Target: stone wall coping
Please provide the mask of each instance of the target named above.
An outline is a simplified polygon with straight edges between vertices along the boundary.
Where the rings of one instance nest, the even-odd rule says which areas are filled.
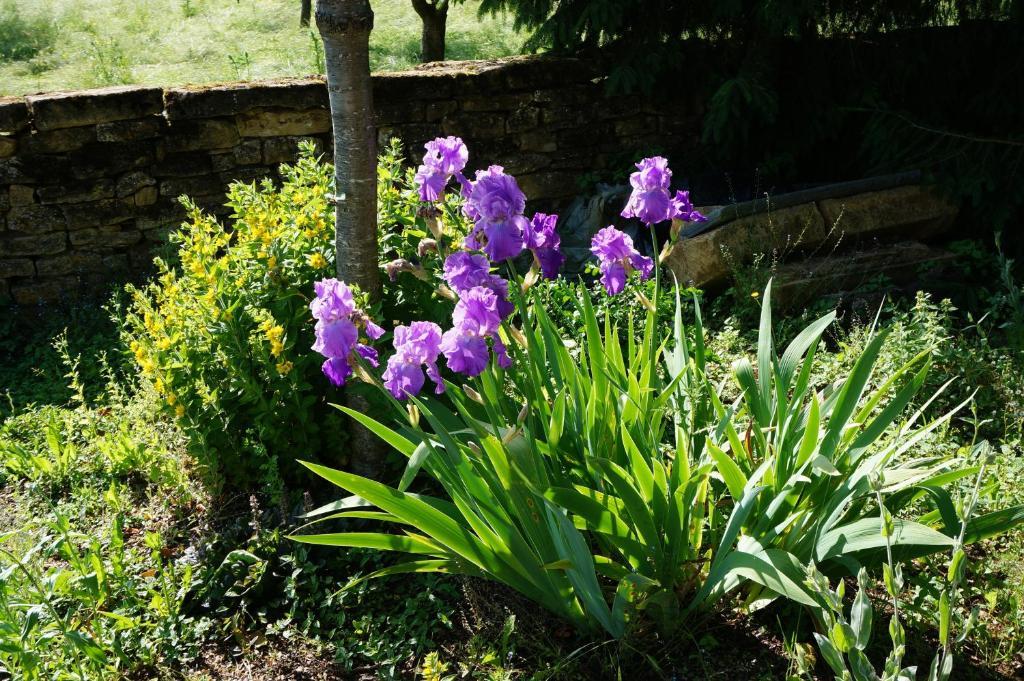
[[[117,86],[93,89],[69,90],[0,98],[0,133],[19,131],[29,126],[34,130],[45,131],[135,119],[148,115],[161,115],[170,121],[176,120],[233,116],[257,109],[300,109],[329,108],[324,76],[310,76],[251,81],[193,84],[165,88],[145,86]],[[384,105],[411,100],[444,100],[456,93],[467,94],[467,88],[493,94],[495,87],[515,90],[569,87],[601,78],[599,67],[591,61],[570,57],[553,57],[545,55],[525,55],[489,60],[448,61],[421,65],[405,70],[373,73],[374,98]]]

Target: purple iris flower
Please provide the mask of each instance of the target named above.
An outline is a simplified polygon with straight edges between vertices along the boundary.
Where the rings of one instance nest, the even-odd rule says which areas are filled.
[[[477,286],[465,292],[453,312],[453,328],[443,333],[439,350],[445,355],[449,369],[470,376],[479,375],[486,367],[490,354],[486,339],[493,336],[495,354],[500,366],[507,367],[511,364],[504,346],[496,334],[501,322],[501,316],[498,310],[498,299],[494,292],[482,286]]]
[[[314,288],[316,296],[310,304],[312,315],[315,319],[325,321],[333,321],[345,317],[350,317],[355,310],[355,305],[352,293],[348,286],[334,278],[328,278],[315,283]]]
[[[556,229],[558,216],[553,214],[535,213],[531,222],[525,240],[525,244],[533,253],[540,266],[542,274],[546,279],[555,279],[565,259],[560,250],[560,237]]]
[[[314,329],[315,339],[312,349],[326,358],[321,369],[334,386],[341,386],[353,372],[351,361],[353,354],[357,354],[374,367],[378,365],[377,351],[370,346],[359,343],[360,328],[365,329],[366,335],[372,339],[380,338],[384,331],[363,312],[356,308],[351,289],[344,283],[332,278],[316,282],[314,286],[316,296],[310,304],[312,315],[317,321]]]
[[[646,158],[635,164],[638,170],[630,175],[630,181],[632,192],[621,215],[627,218],[638,218],[648,226],[669,219],[672,205],[669,190],[672,174],[666,158],[660,157]]]
[[[679,190],[671,202],[671,219],[680,220],[686,222],[705,222],[708,218],[695,209],[690,199],[689,191]]]
[[[458,251],[448,256],[445,261],[443,271],[443,278],[456,293],[461,296],[474,287],[481,286],[494,292],[498,299],[498,311],[503,320],[514,312],[514,306],[508,299],[508,282],[499,276],[490,272],[490,262],[485,256],[478,254],[473,254],[463,251]]]
[[[530,225],[523,215],[526,199],[513,176],[505,174],[502,166],[492,165],[485,171],[478,171],[467,201],[465,212],[476,223],[465,243],[470,248],[483,250],[491,261],[497,262],[517,256],[523,250],[525,233]]]
[[[468,150],[461,138],[450,136],[446,138],[438,138],[425,144],[427,152],[424,156],[422,165],[420,165],[415,176],[415,183],[419,190],[420,200],[427,202],[434,202],[440,198],[451,177],[455,176],[461,184],[466,183],[462,171],[468,160]]]
[[[422,366],[426,364],[426,375],[436,384],[435,393],[439,394],[445,391],[436,362],[439,354],[442,335],[440,327],[432,322],[418,321],[408,326],[400,326],[395,329],[394,341],[395,353],[388,361],[387,367],[383,375],[384,385],[395,398],[402,399],[409,395],[417,395],[422,388],[425,381]]]
[[[654,264],[651,258],[643,256],[636,250],[630,237],[611,225],[599,231],[593,238],[591,251],[598,259],[601,272],[601,281],[609,295],[615,295],[621,292],[631,271],[636,270],[640,272],[642,279],[650,279]]]

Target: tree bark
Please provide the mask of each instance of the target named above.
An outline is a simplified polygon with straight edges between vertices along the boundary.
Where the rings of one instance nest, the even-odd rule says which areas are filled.
[[[312,8],[312,0],[301,0],[300,21],[300,27],[309,27]]]
[[[369,62],[369,37],[373,24],[373,14],[368,0],[317,0],[315,13],[316,23],[323,41],[334,143],[336,232],[335,237],[337,277],[348,284],[355,284],[374,300],[379,294],[376,192],[376,135],[373,119],[372,91]],[[350,464],[353,470],[368,477],[378,477],[382,469],[383,449],[378,439],[354,421],[350,421]],[[366,400],[346,390],[346,402],[350,408],[366,413],[369,409]]]
[[[421,51],[420,56],[421,62],[443,61],[445,57],[446,22],[449,5],[449,0],[435,0],[431,2],[427,0],[412,0],[413,8],[420,17],[422,22],[421,43]]]

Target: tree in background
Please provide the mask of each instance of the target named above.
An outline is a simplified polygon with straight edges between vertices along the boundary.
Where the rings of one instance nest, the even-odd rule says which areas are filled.
[[[376,143],[369,58],[369,38],[373,25],[373,13],[368,0],[318,0],[315,13],[316,24],[323,41],[333,134],[335,177],[336,253],[337,275],[340,280],[357,286],[375,301],[379,292],[376,193],[377,172]],[[380,448],[376,438],[353,422],[350,440],[353,470],[374,478],[379,472],[381,463]],[[364,412],[369,408],[364,398],[346,390],[346,402],[353,409]]]
[[[421,46],[420,59],[422,63],[445,60],[445,46],[447,15],[451,3],[450,0],[411,0],[414,9],[422,21]]]
[[[309,26],[312,7],[312,0],[301,0],[300,19],[300,27],[305,27]]]
[[[613,89],[628,90],[651,87],[658,76],[679,68],[693,68],[692,64],[682,65],[678,41],[690,38],[712,40],[729,39],[742,47],[737,56],[743,66],[783,38],[813,38],[879,30],[949,24],[967,20],[1017,18],[1024,12],[1024,0],[854,0],[689,0],[683,3],[678,0],[481,0],[480,14],[509,12],[514,16],[516,29],[533,33],[526,46],[533,49],[549,49],[559,54],[600,49],[615,58],[610,80]]]

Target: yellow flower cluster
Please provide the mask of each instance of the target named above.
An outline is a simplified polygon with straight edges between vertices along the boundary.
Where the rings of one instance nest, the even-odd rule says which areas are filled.
[[[261,323],[260,330],[264,332],[266,338],[270,344],[271,354],[274,358],[280,356],[284,349],[283,339],[285,332],[283,327],[274,323],[273,319],[268,319]]]

